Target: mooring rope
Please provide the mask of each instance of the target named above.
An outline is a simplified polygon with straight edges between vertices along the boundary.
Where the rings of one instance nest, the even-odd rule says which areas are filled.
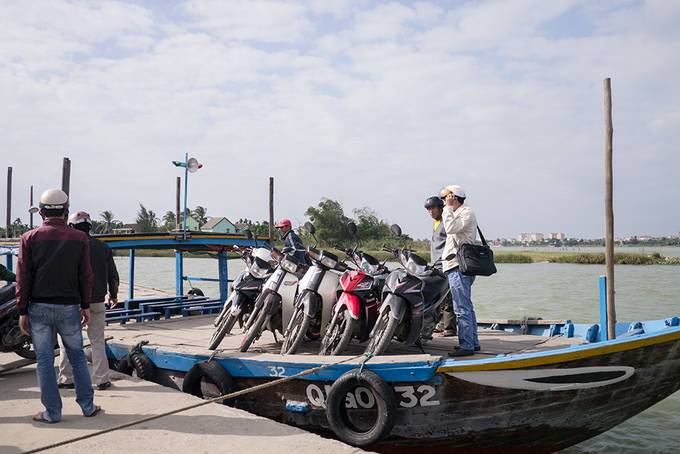
[[[305,370],[294,375],[285,377],[238,391],[226,394],[173,410],[159,414],[150,416],[104,429],[95,432],[34,449],[26,452],[26,454],[35,453],[62,446],[126,428],[196,408],[212,403],[225,400],[230,399],[265,389],[299,378],[316,373],[329,367],[349,362],[366,356],[366,358],[361,365],[362,370],[365,363],[370,359],[372,355],[363,354],[357,356],[351,357],[337,362],[324,364],[310,369]]]

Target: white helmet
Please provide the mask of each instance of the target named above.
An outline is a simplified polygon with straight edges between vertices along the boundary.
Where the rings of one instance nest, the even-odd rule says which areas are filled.
[[[64,209],[68,207],[68,195],[60,189],[54,188],[53,189],[49,189],[42,193],[39,201],[39,205],[41,209]]]
[[[257,248],[253,250],[252,255],[253,257],[258,258],[268,263],[270,263],[274,261],[272,255],[271,256],[271,251],[265,248]]]
[[[70,215],[68,219],[68,224],[73,226],[77,224],[86,223],[90,225],[92,225],[91,219],[89,214],[88,213],[83,211],[80,211]]]

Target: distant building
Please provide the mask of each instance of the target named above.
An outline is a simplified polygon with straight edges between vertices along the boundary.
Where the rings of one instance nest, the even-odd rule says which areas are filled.
[[[130,234],[135,233],[136,229],[136,224],[124,224],[120,226],[112,229],[112,233],[117,234]]]
[[[196,231],[200,230],[199,222],[190,215],[187,218],[187,222],[186,224],[187,230],[192,231]],[[183,230],[183,221],[184,217],[182,212],[181,214],[180,212],[178,226],[179,224],[179,230]]]
[[[206,232],[223,233],[237,233],[238,229],[232,222],[225,217],[211,217],[205,224],[201,226],[201,230]]]
[[[517,238],[517,241],[522,243],[539,242],[543,242],[544,240],[544,235],[541,233],[520,233]]]
[[[239,222],[241,223],[236,223],[235,226],[238,232],[245,230],[245,229],[250,227],[248,223]]]
[[[558,240],[563,241],[566,239],[566,235],[564,233],[560,232],[556,233],[550,233],[550,239],[553,240]]]

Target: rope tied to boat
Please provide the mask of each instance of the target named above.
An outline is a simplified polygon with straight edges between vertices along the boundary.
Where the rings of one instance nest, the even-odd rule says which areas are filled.
[[[366,357],[361,363],[360,368],[362,370],[365,364],[374,355],[370,354],[362,354],[335,362],[323,364],[300,372],[296,374],[282,378],[241,390],[229,393],[193,404],[156,415],[150,416],[104,429],[98,431],[31,450],[26,452],[26,454],[40,452],[84,440],[151,421],[207,405],[212,403],[224,401],[269,388],[309,375],[319,372],[332,366],[338,365],[350,362],[361,358]],[[138,345],[141,349],[141,341]]]
[[[357,372],[356,376],[360,379],[365,365],[374,355],[372,352],[368,352],[361,356],[365,356],[365,360],[361,361],[360,366]]]

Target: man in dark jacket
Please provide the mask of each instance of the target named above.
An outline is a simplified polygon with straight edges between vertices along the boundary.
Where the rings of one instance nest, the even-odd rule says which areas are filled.
[[[431,245],[431,263],[442,272],[442,255],[446,240],[446,232],[442,221],[442,217],[444,202],[440,197],[434,196],[426,199],[424,206],[434,221]],[[455,314],[453,310],[450,292],[442,303],[442,319],[435,331],[441,332],[443,337],[451,337],[456,335],[457,331],[457,323]]]
[[[119,282],[119,277],[113,258],[111,250],[102,242],[90,236],[90,232],[92,224],[89,214],[81,211],[69,216],[68,224],[75,229],[83,232],[89,237],[90,255],[90,260],[93,272],[93,285],[90,306],[91,317],[87,327],[87,334],[91,345],[92,359],[92,381],[98,390],[105,390],[111,386],[105,340],[105,316],[106,312],[105,301],[108,287],[109,301],[116,305]],[[73,388],[73,375],[71,366],[63,344],[60,342],[61,351],[58,383],[60,388]]]
[[[292,224],[289,219],[283,218],[275,226],[279,232],[280,236],[284,243],[284,248],[294,251],[294,255],[300,263],[307,263],[307,257],[306,250],[300,238],[292,229]]]
[[[54,340],[58,333],[62,338],[70,361],[73,366],[76,400],[85,416],[95,416],[101,409],[93,403],[94,394],[83,349],[82,326],[88,323],[90,316],[89,307],[92,288],[92,273],[90,265],[89,242],[85,234],[67,226],[64,219],[68,209],[68,195],[59,189],[49,189],[40,196],[40,214],[44,220],[43,225],[23,234],[20,240],[16,291],[20,316],[19,325],[24,334],[31,335],[37,358],[36,371],[41,394],[41,401],[45,409],[32,417],[36,422],[55,423],[61,419],[62,404],[54,368]]]

